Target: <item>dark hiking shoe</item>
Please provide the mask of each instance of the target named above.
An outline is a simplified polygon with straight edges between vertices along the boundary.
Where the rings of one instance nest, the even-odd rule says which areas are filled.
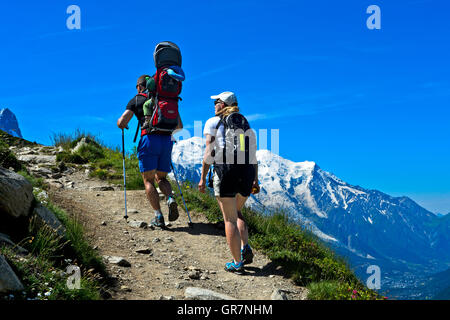
[[[242,249],[241,250],[241,258],[244,265],[249,264],[250,264],[254,261],[253,260],[254,255],[252,250],[250,246],[248,244]]]
[[[171,222],[177,220],[179,216],[179,214],[176,201],[175,200],[173,197],[169,197],[167,203],[169,207],[169,221]]]
[[[150,223],[150,225],[157,227],[163,228],[165,227],[165,223],[163,215],[157,215]]]
[[[242,274],[246,271],[244,271],[244,266],[243,261],[237,264],[233,261],[234,262],[227,263],[225,266],[225,271],[234,273],[238,274]]]

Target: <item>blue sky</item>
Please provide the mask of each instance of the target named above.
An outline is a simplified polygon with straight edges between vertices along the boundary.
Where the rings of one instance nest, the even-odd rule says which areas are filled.
[[[191,131],[195,121],[205,121],[214,113],[210,95],[229,90],[236,92],[242,112],[250,118],[254,129],[280,129],[280,155],[294,161],[310,160],[349,183],[383,191],[394,196],[407,195],[433,212],[450,213],[450,119],[449,3],[437,0],[383,1],[378,0],[332,1],[177,1],[173,2],[137,1],[24,1],[20,3],[0,3],[0,62],[0,108],[8,107],[17,115],[24,138],[49,145],[52,133],[71,132],[78,128],[92,132],[111,145],[121,144],[121,134],[115,124],[128,102],[135,94],[135,81],[140,74],[155,72],[151,54],[158,41],[172,40],[182,48],[183,67],[187,75],[183,90],[180,110],[184,123]],[[67,30],[67,7],[73,3],[81,7],[81,30]],[[366,8],[373,3],[381,7],[381,30],[368,30]],[[127,145],[131,147],[136,123],[134,119],[127,134]],[[170,17],[171,22],[163,23],[164,17]]]

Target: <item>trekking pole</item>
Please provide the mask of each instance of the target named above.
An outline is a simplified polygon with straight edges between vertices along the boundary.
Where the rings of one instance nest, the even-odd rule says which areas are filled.
[[[126,221],[126,223],[128,218],[127,211],[127,207],[126,188],[126,177],[125,158],[125,152],[124,133],[124,129],[122,129],[122,145],[123,163],[123,168],[124,186],[124,191],[125,209],[125,213],[124,218]],[[129,128],[127,127],[126,127],[127,129]]]
[[[190,228],[193,228],[193,224],[190,217],[189,212],[186,205],[183,194],[182,193],[180,186],[178,182],[177,176],[172,162],[171,161],[171,165],[178,188],[184,204],[186,212],[188,216],[189,222],[188,224]]]

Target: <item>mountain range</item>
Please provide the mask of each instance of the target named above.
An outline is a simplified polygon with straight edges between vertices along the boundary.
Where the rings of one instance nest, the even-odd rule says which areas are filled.
[[[382,291],[400,299],[430,298],[438,294],[439,289],[427,284],[433,276],[448,269],[450,265],[450,216],[439,217],[423,208],[408,197],[393,197],[382,192],[348,184],[331,173],[322,169],[313,161],[295,162],[283,158],[267,150],[257,150],[261,191],[258,195],[249,198],[248,205],[268,214],[275,211],[284,211],[292,221],[311,231],[348,260],[362,281],[368,277],[366,272],[369,265],[378,265],[382,272]],[[204,140],[198,136],[177,143],[174,147],[172,156],[178,179],[199,182],[204,146]]]

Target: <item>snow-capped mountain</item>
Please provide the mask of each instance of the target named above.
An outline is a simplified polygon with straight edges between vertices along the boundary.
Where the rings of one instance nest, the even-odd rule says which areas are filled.
[[[364,259],[399,260],[417,263],[426,263],[430,258],[450,262],[450,243],[445,243],[449,236],[440,231],[448,229],[443,227],[437,228],[437,217],[407,197],[393,197],[376,190],[370,190],[348,184],[332,174],[323,170],[315,163],[310,161],[294,162],[283,158],[267,150],[258,150],[257,154],[261,192],[247,201],[250,206],[271,211],[284,211],[295,221],[309,229],[323,240],[340,249]],[[203,138],[196,137],[175,143],[172,157],[179,179],[198,182],[201,174],[201,164],[205,146]]]
[[[23,138],[21,133],[17,119],[13,112],[7,108],[0,110],[0,130],[2,130],[15,137]]]

